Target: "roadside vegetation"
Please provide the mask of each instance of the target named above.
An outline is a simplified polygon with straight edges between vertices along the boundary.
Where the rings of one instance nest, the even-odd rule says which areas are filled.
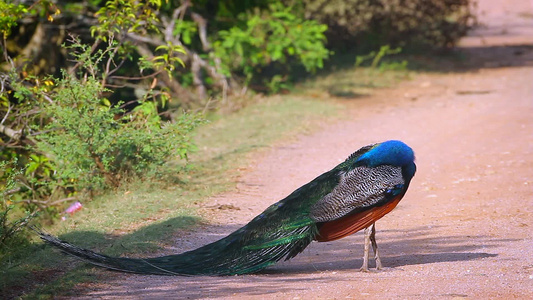
[[[316,128],[322,123],[342,116],[341,99],[360,97],[409,77],[409,61],[403,53],[452,47],[471,25],[474,19],[469,10],[470,1],[433,1],[413,0],[407,6],[393,5],[388,1],[245,1],[218,1],[216,5],[203,1],[120,0],[48,1],[0,1],[0,27],[2,54],[0,67],[0,295],[50,297],[64,292],[78,282],[89,281],[104,275],[87,269],[41,245],[28,226],[36,226],[77,244],[112,255],[141,255],[158,251],[172,243],[168,237],[201,223],[202,219],[196,210],[202,200],[233,187],[240,166],[246,165],[248,154]]]

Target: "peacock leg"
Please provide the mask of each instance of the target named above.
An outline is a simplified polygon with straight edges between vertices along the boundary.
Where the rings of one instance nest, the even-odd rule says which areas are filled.
[[[376,230],[375,227],[375,223],[374,223],[368,228],[371,228],[370,238],[375,256],[376,269],[379,270],[383,269],[382,268],[382,265],[378,250],[377,243],[375,237]]]
[[[368,265],[369,254],[370,242],[370,231],[371,233],[370,227],[372,227],[372,225],[364,229],[364,249],[363,264],[359,271],[364,272],[369,272]]]

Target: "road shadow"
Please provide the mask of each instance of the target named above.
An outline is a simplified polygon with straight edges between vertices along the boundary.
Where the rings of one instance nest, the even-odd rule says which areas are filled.
[[[513,45],[497,45],[487,46],[483,45],[464,47],[459,47],[449,50],[449,52],[435,57],[425,58],[421,56],[412,58],[413,64],[415,70],[447,73],[450,72],[474,72],[483,69],[490,69],[508,67],[516,67],[533,66],[533,42]]]
[[[514,239],[496,239],[492,237],[480,235],[474,236],[442,235],[443,228],[432,227],[414,227],[407,230],[386,230],[377,232],[377,240],[384,266],[393,268],[411,265],[451,262],[467,261],[497,256],[499,254],[487,252],[487,250],[502,246]],[[312,244],[309,249],[291,262],[286,263],[279,267],[274,267],[264,272],[302,273],[322,271],[356,270],[362,265],[363,243],[363,236],[360,232],[352,236],[339,241]],[[373,266],[373,258],[369,264]]]
[[[140,256],[163,251],[167,248],[172,246],[174,239],[171,237],[193,231],[199,226],[201,226],[200,218],[191,216],[179,216],[160,222],[153,223],[126,234],[110,234],[94,231],[79,230],[60,235],[60,239],[77,246],[108,255],[115,256],[131,254],[133,256]]]
[[[375,69],[367,68],[362,71],[355,67],[356,56],[363,56],[368,53],[339,53],[330,58],[325,68],[317,73],[319,77],[332,78],[320,84],[319,88],[327,91],[332,96],[341,99],[356,100],[372,94],[369,90],[377,87],[391,80],[389,77],[403,79],[408,78],[409,71],[436,73],[442,74],[476,72],[484,69],[511,68],[518,67],[533,66],[533,23],[527,19],[521,20],[508,20],[506,24],[492,25],[479,25],[469,32],[467,36],[462,38],[460,42],[456,47],[443,49],[417,48],[404,50],[399,54],[384,56]],[[377,71],[365,81],[365,71]],[[299,76],[302,81],[308,79],[308,75]],[[386,70],[395,70],[394,74],[387,74]]]
[[[443,235],[442,232],[450,232],[449,228],[432,226],[434,227],[414,227],[403,230],[390,230],[378,231],[378,244],[382,252],[382,260],[386,269],[381,272],[368,274],[357,272],[362,263],[363,238],[361,233],[335,242],[314,243],[300,255],[290,261],[281,263],[255,274],[237,276],[209,277],[205,276],[191,277],[179,277],[131,275],[110,278],[109,287],[94,292],[90,297],[141,297],[147,299],[154,299],[170,295],[180,295],[180,297],[192,299],[205,297],[222,298],[234,295],[247,296],[266,295],[274,293],[305,291],[305,285],[297,284],[303,281],[326,283],[347,280],[367,279],[371,276],[393,272],[401,272],[403,267],[413,265],[450,263],[458,263],[491,258],[499,256],[494,248],[501,247],[514,239],[496,239],[482,235],[463,236],[457,235]],[[194,234],[199,239],[208,238],[202,232]],[[230,231],[234,229],[221,226],[216,231]],[[144,280],[149,283],[143,284]]]

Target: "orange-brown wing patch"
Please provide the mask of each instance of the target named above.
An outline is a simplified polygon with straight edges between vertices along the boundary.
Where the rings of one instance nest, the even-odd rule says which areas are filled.
[[[319,242],[325,242],[339,239],[357,232],[369,226],[394,209],[400,201],[403,195],[399,195],[388,203],[382,206],[372,208],[368,210],[351,215],[332,221],[324,223],[320,228],[316,240]]]

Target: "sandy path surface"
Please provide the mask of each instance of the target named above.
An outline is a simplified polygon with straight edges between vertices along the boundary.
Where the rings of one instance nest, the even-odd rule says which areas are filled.
[[[487,27],[478,29],[462,41],[463,51],[480,66],[466,72],[419,76],[395,89],[380,91],[368,99],[356,100],[348,106],[354,118],[325,126],[321,131],[302,137],[294,143],[275,147],[259,155],[244,173],[236,191],[215,197],[204,209],[213,216],[213,224],[176,240],[176,248],[168,251],[179,252],[197,247],[222,237],[244,224],[268,206],[346,158],[350,153],[364,145],[389,139],[402,139],[416,151],[418,171],[406,196],[395,210],[377,223],[377,237],[385,270],[380,272],[362,273],[356,271],[362,263],[363,241],[361,232],[336,242],[314,243],[295,259],[277,265],[260,274],[228,277],[170,277],[115,274],[107,281],[91,287],[75,298],[130,299],[194,299],[199,298],[254,299],[358,299],[503,298],[533,299],[533,1],[525,0],[503,1],[480,1],[481,20]],[[217,214],[208,212],[221,205],[227,209],[216,209]]]

